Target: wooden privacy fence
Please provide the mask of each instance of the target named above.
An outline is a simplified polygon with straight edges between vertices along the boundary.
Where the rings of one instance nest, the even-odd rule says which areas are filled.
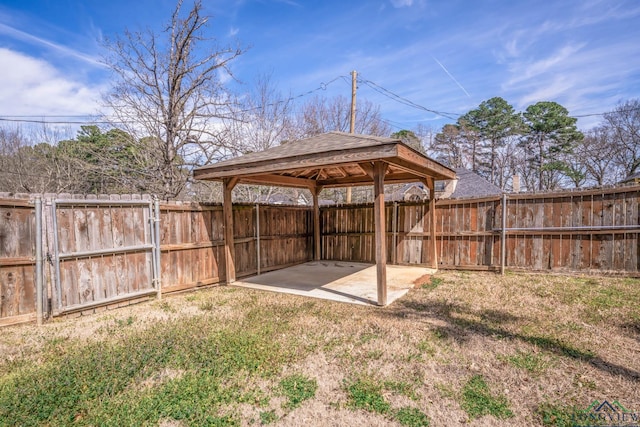
[[[160,227],[162,292],[168,292],[182,290],[218,283],[225,280],[223,212],[221,205],[211,205],[175,202],[160,204]],[[313,234],[313,224],[310,209],[305,207],[236,204],[233,208],[234,222],[234,243],[237,277],[247,276],[282,268],[310,260],[313,254],[312,238]]]
[[[640,187],[635,186],[626,188],[534,195],[510,195],[506,203],[505,254],[507,267],[540,270],[554,270],[558,269],[584,271],[589,270],[637,273],[639,268],[638,249],[640,229],[639,213]]]
[[[331,206],[321,208],[321,258],[370,263],[375,263],[374,211],[371,204],[355,205]],[[429,202],[389,203],[385,205],[387,256],[387,262],[394,264],[431,264],[432,258],[429,250],[430,232]]]
[[[36,209],[36,201],[26,195],[22,198],[0,198],[0,326],[37,319],[36,290],[42,289],[42,305],[45,315],[79,314],[128,304],[153,295],[184,290],[218,283],[225,278],[224,264],[222,206],[178,202],[154,203],[149,196],[106,196],[99,198],[86,198],[68,195],[45,195],[43,210]],[[302,207],[249,205],[233,205],[237,275],[242,277],[289,266],[312,259],[312,219],[310,209]],[[45,244],[39,259],[36,253],[38,238]],[[42,278],[42,287],[37,286],[38,277]]]
[[[438,266],[442,268],[497,270],[505,268],[544,271],[592,271],[637,274],[640,263],[638,247],[640,231],[640,186],[618,188],[538,194],[515,194],[486,198],[438,200],[436,204],[436,242]],[[374,262],[372,205],[348,205],[321,208],[322,258]],[[429,201],[418,203],[395,203],[386,205],[388,257],[390,263],[431,265],[433,254],[430,233]]]
[[[156,294],[179,291],[218,283],[225,280],[223,211],[221,206],[180,202],[156,203],[148,196],[108,196],[89,198],[67,195],[45,195],[42,201],[28,195],[13,197],[0,194],[0,326],[36,319],[40,310],[49,315],[90,312],[129,303]],[[432,265],[435,246],[438,265],[442,268],[498,270],[502,268],[548,271],[614,272],[637,275],[639,266],[640,186],[543,194],[515,194],[499,197],[437,201],[435,214],[436,242],[431,241],[430,202],[386,204],[386,237],[389,263]],[[237,204],[233,206],[236,271],[238,278],[285,267],[313,259],[313,209],[306,207]],[[321,258],[326,259],[375,262],[373,205],[324,206],[320,210]]]

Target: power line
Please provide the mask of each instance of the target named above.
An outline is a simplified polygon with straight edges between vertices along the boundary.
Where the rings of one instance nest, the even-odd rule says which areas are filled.
[[[631,112],[640,111],[640,107],[636,107],[638,108],[634,108],[622,110],[614,110],[606,112],[598,113],[591,113],[579,115],[571,115],[570,117],[576,118],[580,118],[598,116],[602,116],[613,113],[624,113]]]
[[[135,121],[117,121],[95,120],[45,120],[46,117],[57,118],[72,118],[93,117],[87,113],[86,115],[0,115],[0,122],[26,123],[39,124],[58,124],[81,125],[93,125],[130,124],[135,124]],[[347,78],[345,76],[338,76],[325,83],[322,81],[318,87],[283,100],[243,110],[239,110],[240,113],[249,112],[261,109],[265,107],[269,107],[284,103],[290,102],[303,97],[308,96],[319,91],[325,91],[329,85],[341,79]],[[42,119],[35,119],[39,117]]]
[[[102,125],[125,124],[134,124],[138,122],[134,121],[96,120],[46,120],[46,118],[88,118],[96,116],[89,114],[80,114],[76,115],[0,115],[0,122],[43,124],[80,125]],[[367,86],[382,95],[392,100],[409,107],[424,111],[456,121],[462,114],[441,111],[429,108],[419,104],[392,91],[372,81],[366,79],[358,78],[358,82]],[[341,79],[347,84],[351,84],[348,76],[340,75],[325,83],[321,82],[318,87],[291,97],[286,99],[263,105],[238,111],[240,113],[252,112],[266,107],[270,107],[285,103],[290,102],[303,97],[308,96],[320,91],[326,91],[328,86]],[[601,116],[612,113],[622,113],[639,111],[640,107],[622,110],[615,110],[604,112],[588,113],[577,115],[570,115],[570,117],[577,118],[581,118]],[[402,128],[394,124],[391,120],[381,119],[393,127]]]
[[[319,91],[326,91],[328,86],[340,79],[346,80],[347,76],[338,76],[325,83],[322,81],[318,87],[283,100],[278,101],[238,111],[238,112],[243,113],[259,110],[266,107],[270,107],[285,103],[290,102],[303,97],[308,96]]]
[[[2,117],[15,118],[42,118],[46,117],[55,118],[67,118],[96,117],[96,115],[90,114],[67,115],[55,115],[43,114],[40,114],[36,115],[2,115]]]
[[[5,117],[0,117],[0,121],[5,122],[23,123],[42,124],[77,124],[81,125],[100,124],[115,124],[113,123],[122,124],[126,122],[108,121],[54,121],[30,119],[23,119],[5,118],[8,116],[3,116]],[[56,117],[55,115],[51,117]]]
[[[364,84],[368,86],[375,91],[395,101],[407,106],[432,113],[441,116],[448,118],[452,120],[456,120],[456,118],[451,116],[461,116],[461,114],[444,112],[428,108],[416,103],[393,92],[369,80],[363,79],[358,80]]]
[[[463,114],[444,112],[425,107],[397,94],[369,80],[363,79],[359,79],[358,81],[368,86],[377,92],[395,101],[407,106],[425,111],[454,120],[457,118],[450,116],[455,116],[459,117]],[[570,115],[570,117],[577,118],[582,118],[598,116],[604,116],[611,113],[623,113],[640,111],[640,107],[622,110],[613,110],[605,112],[588,113],[577,115]]]

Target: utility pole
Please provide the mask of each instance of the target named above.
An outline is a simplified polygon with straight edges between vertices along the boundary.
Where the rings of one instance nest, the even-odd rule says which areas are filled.
[[[350,133],[355,133],[356,104],[356,95],[357,87],[356,83],[357,77],[357,72],[358,71],[354,70],[351,72],[352,80],[351,108],[350,123]],[[352,199],[352,187],[347,187],[346,196],[346,203],[351,203]]]
[[[351,71],[352,79],[352,88],[351,105],[350,128],[350,133],[355,133],[356,103],[356,95],[357,87],[356,83],[357,75],[357,71]]]

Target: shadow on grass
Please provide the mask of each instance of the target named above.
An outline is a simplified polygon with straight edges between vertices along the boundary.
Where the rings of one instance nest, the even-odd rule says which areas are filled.
[[[385,315],[403,318],[420,316],[433,318],[445,322],[447,325],[439,325],[438,330],[457,341],[463,343],[474,335],[511,339],[532,344],[547,352],[563,357],[588,363],[598,369],[613,375],[617,375],[636,382],[640,382],[640,372],[607,361],[588,350],[578,349],[556,338],[532,335],[507,330],[499,325],[510,323],[524,319],[505,312],[494,310],[475,311],[461,305],[453,303],[430,302],[426,303],[408,300],[399,300],[388,310],[384,311]],[[630,325],[630,328],[639,328],[640,325]]]
[[[626,334],[630,336],[636,340],[640,342],[640,319],[638,320],[633,320],[629,322],[625,323],[621,325],[620,326]]]

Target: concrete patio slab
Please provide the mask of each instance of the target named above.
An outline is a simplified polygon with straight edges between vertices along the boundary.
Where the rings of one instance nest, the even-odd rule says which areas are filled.
[[[376,265],[352,262],[333,261],[314,261],[287,268],[266,273],[234,282],[234,286],[293,294],[355,304],[369,305],[377,303],[376,272]],[[405,295],[417,279],[425,275],[434,274],[437,270],[415,266],[409,266],[387,265],[388,304]]]

